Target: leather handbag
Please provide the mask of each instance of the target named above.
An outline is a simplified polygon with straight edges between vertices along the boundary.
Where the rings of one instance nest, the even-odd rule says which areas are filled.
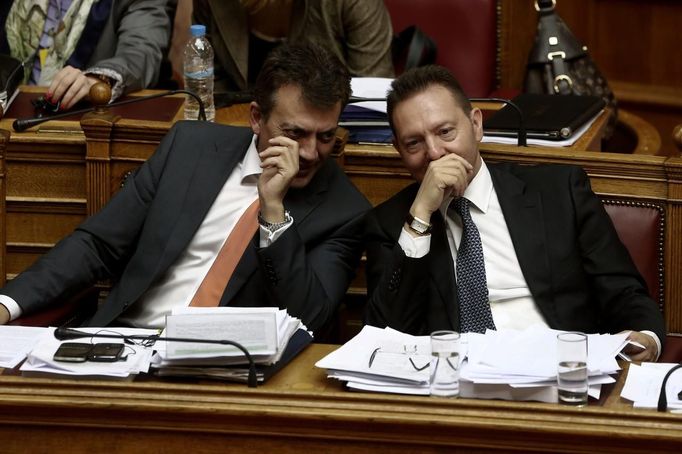
[[[587,47],[581,44],[555,11],[556,0],[535,0],[535,7],[539,14],[538,26],[534,44],[529,56],[524,83],[524,91],[528,93],[591,95],[602,97],[610,111],[610,115],[604,135],[605,140],[612,136],[617,120],[617,102],[606,80],[588,53]]]
[[[9,101],[12,97],[18,86],[23,79],[24,75],[23,66],[22,62],[15,58],[5,54],[0,54],[0,118],[2,117],[2,113],[6,108]]]

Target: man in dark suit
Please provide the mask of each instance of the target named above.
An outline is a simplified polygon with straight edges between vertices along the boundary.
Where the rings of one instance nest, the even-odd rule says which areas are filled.
[[[350,76],[338,59],[317,45],[281,46],[268,57],[255,89],[255,100],[250,107],[250,129],[196,122],[180,122],[169,132],[153,155],[98,214],[91,217],[49,252],[0,291],[0,317],[8,318],[6,306],[15,318],[17,305],[20,313],[30,313],[101,279],[110,278],[116,282],[106,301],[87,324],[98,327],[118,323],[152,327],[164,326],[164,317],[175,307],[192,306],[218,261],[223,242],[228,248],[237,230],[251,208],[260,205],[257,225],[255,209],[251,217],[253,229],[243,242],[244,253],[234,254],[233,272],[212,303],[198,297],[198,305],[277,306],[300,318],[313,331],[329,322],[346,290],[361,253],[361,218],[370,205],[332,160],[327,159],[333,149],[338,118],[350,94]]]
[[[613,333],[633,329],[630,337],[645,348],[630,347],[634,360],[656,359],[665,335],[664,321],[600,202],[590,187],[588,178],[580,168],[569,166],[523,166],[511,164],[485,165],[477,148],[482,136],[481,110],[473,108],[452,75],[442,67],[424,67],[405,73],[393,83],[388,99],[388,114],[394,134],[394,142],[406,167],[417,181],[371,211],[367,221],[368,288],[370,299],[365,320],[371,325],[386,326],[414,334],[424,334],[441,329],[482,332],[487,328],[523,328],[538,323],[555,329]]]

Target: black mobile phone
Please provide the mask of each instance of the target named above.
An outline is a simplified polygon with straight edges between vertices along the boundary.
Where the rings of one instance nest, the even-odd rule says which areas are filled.
[[[83,362],[87,361],[93,345],[89,343],[65,342],[60,345],[53,357],[54,361],[71,362]]]
[[[95,362],[114,362],[120,359],[125,347],[123,343],[99,343],[93,345],[90,351],[87,360]]]

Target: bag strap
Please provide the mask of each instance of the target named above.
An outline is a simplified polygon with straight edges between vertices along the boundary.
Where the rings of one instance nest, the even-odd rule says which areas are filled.
[[[401,69],[406,70],[416,67],[435,63],[437,48],[435,42],[416,26],[413,25],[406,28],[395,36],[393,43],[393,60],[397,70]]]

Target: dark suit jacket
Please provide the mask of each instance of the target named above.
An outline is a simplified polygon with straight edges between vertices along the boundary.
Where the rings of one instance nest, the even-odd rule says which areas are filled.
[[[235,165],[243,158],[252,138],[251,130],[200,122],[180,122],[169,132],[153,155],[98,214],[91,217],[32,266],[10,282],[1,292],[10,296],[28,313],[101,279],[110,278],[116,282],[108,298],[88,324],[92,326],[107,326],[133,304],[173,264],[192,238]],[[277,306],[302,319],[309,329],[316,330],[330,319],[344,295],[360,256],[362,216],[370,205],[330,158],[305,189],[290,189],[284,201],[295,223],[269,247],[260,249],[258,245],[258,232],[242,257],[222,297],[221,305],[248,306]]]
[[[550,327],[555,329],[613,333],[628,329],[654,331],[662,342],[665,338],[665,328],[662,316],[653,300],[648,296],[645,284],[620,240],[598,197],[592,192],[586,175],[580,168],[568,166],[521,166],[510,164],[488,166],[522,271],[539,310]],[[439,212],[434,213],[430,253],[419,259],[407,258],[397,242],[406,216],[417,192],[418,184],[413,184],[368,213],[366,228],[369,301],[366,316],[367,323],[378,326],[387,326],[413,334],[425,334],[440,329],[459,329],[459,315],[453,263],[447,240],[444,221]]]

